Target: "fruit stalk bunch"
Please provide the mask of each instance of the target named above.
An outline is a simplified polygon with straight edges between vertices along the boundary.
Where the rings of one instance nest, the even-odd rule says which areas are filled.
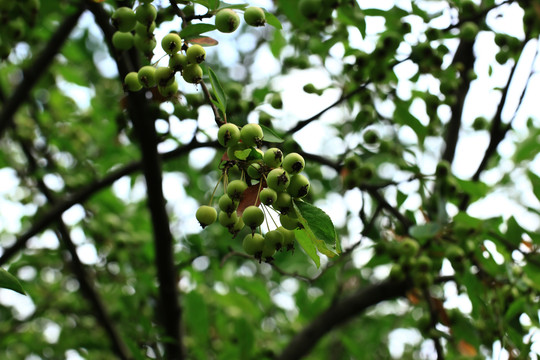
[[[294,230],[302,227],[293,204],[293,199],[301,199],[308,194],[310,186],[309,180],[301,173],[305,165],[304,157],[297,153],[284,154],[279,148],[271,147],[262,152],[263,130],[258,124],[247,124],[240,128],[230,122],[220,126],[218,133],[218,142],[227,149],[224,157],[223,178],[225,192],[218,200],[219,213],[210,205],[201,206],[196,213],[196,217],[203,228],[218,220],[220,224],[228,229],[235,236],[246,227],[250,229],[243,239],[243,250],[259,259],[271,260],[276,251],[283,249],[294,250]],[[265,220],[268,229],[275,228],[262,235],[261,226]],[[230,182],[231,177],[237,178]]]

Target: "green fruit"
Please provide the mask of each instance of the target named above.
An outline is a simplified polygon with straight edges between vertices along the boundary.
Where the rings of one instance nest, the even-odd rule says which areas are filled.
[[[219,213],[219,217],[218,218],[221,225],[228,228],[235,225],[238,219],[237,213],[234,211],[230,213],[228,213],[224,211],[220,211]]]
[[[161,45],[162,47],[165,52],[170,55],[175,54],[179,52],[182,46],[182,40],[180,36],[176,33],[169,33],[162,38]]]
[[[158,86],[166,87],[167,86],[171,85],[174,81],[175,80],[174,76],[174,72],[171,68],[167,67],[158,67],[155,71],[155,79]]]
[[[225,124],[221,125],[218,131],[218,141],[223,147],[228,147],[232,146],[236,144],[240,138],[240,131],[238,127],[234,124],[230,123]]]
[[[303,86],[304,93],[305,92],[309,94],[319,94],[319,90],[316,88],[314,84],[310,83],[309,83]]]
[[[361,161],[359,157],[355,156],[351,156],[351,157],[346,158],[344,164],[345,168],[349,170],[354,170],[360,167],[361,165]]]
[[[148,57],[152,55],[155,48],[157,44],[155,39],[153,37],[141,36],[137,34],[134,37],[134,43],[136,48]]]
[[[261,175],[261,166],[259,163],[255,162],[249,165],[247,169],[247,174],[253,179],[260,179]]]
[[[417,260],[416,267],[419,271],[423,272],[427,272],[431,270],[432,266],[432,259],[425,255],[421,255]]]
[[[121,32],[127,32],[132,31],[136,24],[136,18],[135,14],[131,8],[125,7],[121,7],[117,9],[114,12],[111,17],[113,25]]]
[[[290,177],[290,183],[287,188],[287,192],[294,198],[301,198],[307,195],[309,190],[310,186],[309,180],[302,174],[297,174]]]
[[[134,38],[132,34],[129,32],[124,32],[116,31],[113,35],[112,39],[112,43],[115,48],[119,50],[128,50],[133,47],[134,42]]]
[[[201,206],[200,206],[196,212],[196,218],[199,222],[203,229],[207,226],[215,222],[217,218],[217,211],[212,207],[205,205]]]
[[[249,7],[245,9],[244,15],[244,19],[245,21],[248,25],[257,27],[260,26],[264,26],[266,22],[265,18],[265,14],[263,10],[261,8],[257,7]]]
[[[399,250],[401,254],[402,255],[409,258],[414,256],[418,253],[419,249],[419,245],[417,241],[408,237],[401,242],[399,244]]]
[[[239,27],[240,23],[240,19],[237,13],[232,10],[233,9],[223,9],[218,11],[215,17],[215,25],[218,31],[225,33],[230,33],[235,31]]]
[[[241,180],[233,180],[228,184],[227,189],[227,194],[231,199],[235,201],[240,199],[243,193],[247,188],[248,186],[246,182]]]
[[[259,197],[260,201],[265,205],[269,206],[274,204],[277,199],[277,194],[275,190],[269,188],[265,188],[260,192]]]
[[[304,168],[305,164],[305,160],[304,159],[300,154],[296,153],[288,153],[283,160],[283,165],[282,163],[283,169],[288,172],[287,173],[291,174],[291,175],[300,173]]]
[[[156,69],[152,66],[146,65],[148,66],[143,66],[138,72],[138,79],[139,81],[144,87],[149,88],[154,87],[156,84],[155,73]]]
[[[289,194],[285,192],[280,192],[282,193],[278,193],[277,198],[274,204],[274,208],[281,212],[283,214],[288,214],[292,212],[293,205],[292,202],[292,198]]]
[[[142,89],[142,84],[139,82],[138,77],[138,73],[136,72],[130,72],[125,76],[124,81],[124,89],[128,90],[129,91],[134,92],[138,91]]]
[[[135,33],[140,36],[148,38],[152,38],[154,37],[153,33],[156,27],[156,23],[154,22],[153,21],[150,25],[139,23],[141,22],[136,22],[135,29]]]
[[[186,5],[182,10],[184,14],[185,17],[191,17],[195,15],[195,10],[193,5]]]
[[[478,25],[474,22],[470,21],[466,21],[468,22],[463,23],[461,27],[460,32],[461,38],[467,41],[473,41],[478,33],[479,31]]]
[[[201,67],[197,64],[190,64],[185,67],[185,68],[182,73],[182,75],[185,81],[189,83],[196,84],[200,83],[202,80],[203,72]]]
[[[281,226],[276,229],[276,230],[280,232],[283,236],[284,241],[282,245],[288,249],[294,249],[294,244],[295,238],[294,231],[288,230]]]
[[[157,9],[152,5],[148,3],[144,4],[142,4],[137,7],[135,11],[135,13],[137,21],[143,24],[147,25],[151,25],[157,17]]]
[[[226,193],[219,198],[218,205],[220,209],[221,210],[229,214],[235,211],[236,211],[238,204],[237,202],[232,200]]]
[[[240,137],[243,143],[248,147],[253,146],[262,146],[263,131],[261,127],[257,124],[247,124],[242,127],[240,134]]]
[[[277,230],[271,230],[266,233],[264,237],[265,237],[265,241],[269,246],[275,250],[279,250],[282,248],[284,240],[283,234]]]
[[[177,82],[173,80],[173,81],[170,85],[164,86],[158,85],[158,90],[161,95],[166,98],[169,98],[177,94],[178,90],[178,86],[179,86]]]
[[[187,58],[184,54],[180,53],[175,53],[177,54],[173,54],[170,56],[168,66],[176,72],[178,71],[182,71],[188,64]]]
[[[321,0],[300,0],[298,4],[299,10],[302,15],[307,18],[311,20],[315,19],[318,17],[320,12],[322,8]]]
[[[279,193],[285,191],[290,184],[290,180],[289,176],[285,170],[281,168],[277,168],[270,171],[267,176],[267,183],[268,187],[274,190]]]
[[[235,235],[242,230],[245,226],[245,225],[241,217],[237,217],[237,219],[236,223],[232,226],[228,227],[229,232],[234,235]]]
[[[263,249],[264,245],[264,238],[261,234],[257,233],[253,234],[249,234],[244,237],[242,244],[242,246],[245,252],[250,255],[255,256],[259,255],[259,257]]]
[[[283,106],[281,95],[277,93],[274,93],[272,97],[270,103],[273,108],[277,109],[281,109]]]
[[[249,226],[252,230],[259,226],[263,223],[264,219],[264,212],[259,207],[252,205],[253,206],[248,206],[244,211],[242,215],[242,218],[246,226]]]
[[[272,260],[273,255],[276,253],[276,250],[273,245],[269,242],[266,242],[266,240],[263,246],[263,249],[260,256],[261,259],[265,259],[268,261]]]
[[[283,227],[284,228],[288,230],[293,230],[299,227],[300,223],[299,225],[298,219],[294,218],[291,216],[285,214],[281,214],[280,217],[280,222]]]
[[[201,46],[197,44],[194,44],[187,49],[186,53],[188,62],[191,63],[201,63],[205,60],[206,54],[205,49]]]
[[[378,133],[374,130],[368,130],[364,132],[363,137],[365,143],[372,145],[377,143],[379,139],[379,137]]]
[[[283,158],[283,154],[281,150],[277,148],[269,148],[264,154],[263,159],[266,164],[267,165],[272,168],[276,168],[280,166],[282,164]]]

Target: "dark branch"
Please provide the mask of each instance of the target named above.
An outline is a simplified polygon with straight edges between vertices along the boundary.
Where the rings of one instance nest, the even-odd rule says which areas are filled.
[[[12,125],[14,116],[21,104],[25,101],[34,85],[37,83],[42,74],[46,73],[49,66],[78,22],[80,16],[85,9],[83,1],[75,13],[66,17],[64,21],[58,28],[51,38],[44,49],[36,58],[32,64],[23,71],[23,79],[4,105],[3,109],[0,113],[0,139],[6,129]]]
[[[409,286],[404,282],[391,282],[387,281],[382,283],[374,285],[370,285],[343,299],[333,304],[325,311],[318,316],[292,339],[277,359],[278,360],[297,360],[308,354],[311,350],[325,334],[329,332],[335,327],[342,324],[358,315],[368,308],[381,302],[404,296]]]
[[[212,100],[212,97],[204,81],[201,81],[200,84],[203,91],[207,99],[208,103],[211,107],[214,114],[216,124],[217,124],[218,128],[226,122],[220,117],[219,112]]]

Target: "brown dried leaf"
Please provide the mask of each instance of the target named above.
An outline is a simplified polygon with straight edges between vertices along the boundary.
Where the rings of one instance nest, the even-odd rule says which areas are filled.
[[[262,185],[258,183],[254,185],[249,186],[243,193],[239,204],[237,210],[237,214],[240,218],[242,216],[243,212],[247,207],[252,205],[259,206],[261,202],[258,195],[260,190],[262,190]]]
[[[469,343],[462,339],[459,342],[457,347],[460,354],[465,356],[472,357],[477,355],[477,351],[475,347]]]

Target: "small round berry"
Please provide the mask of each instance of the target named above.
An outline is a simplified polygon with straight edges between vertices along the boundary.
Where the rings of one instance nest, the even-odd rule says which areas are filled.
[[[185,68],[182,73],[182,76],[186,82],[194,84],[199,84],[202,80],[203,72],[201,67],[197,64],[190,64],[185,67]]]
[[[155,71],[155,79],[158,86],[166,87],[167,86],[171,85],[174,81],[175,80],[174,76],[174,72],[171,68],[167,67],[158,67]]]
[[[287,248],[287,250],[290,250],[294,249],[294,244],[295,238],[294,231],[288,230],[281,226],[276,229],[276,230],[280,232],[283,236],[284,241],[283,246]]]
[[[274,204],[277,199],[277,195],[276,191],[270,188],[265,188],[260,192],[259,197],[260,201],[265,205],[269,206]]]
[[[247,7],[244,13],[244,19],[248,25],[257,27],[260,26],[264,26],[266,22],[265,18],[265,14],[263,10],[261,8],[257,7]]]
[[[228,195],[229,194],[224,194],[219,198],[218,205],[220,209],[221,210],[229,214],[237,210],[238,203],[232,200]]]
[[[138,91],[142,89],[142,86],[138,79],[138,73],[136,72],[130,72],[125,76],[124,81],[124,88],[129,91],[134,92]]]
[[[153,55],[153,51],[157,44],[156,40],[153,37],[141,36],[137,34],[134,37],[134,41],[135,47],[145,55],[145,56],[150,57]]]
[[[289,186],[290,180],[289,176],[285,170],[281,168],[277,168],[270,171],[267,176],[267,183],[268,187],[274,190],[279,193],[285,191],[288,186]]]
[[[184,54],[180,53],[175,53],[177,54],[173,54],[170,56],[168,66],[176,72],[177,71],[182,71],[188,64],[187,58]]]
[[[244,211],[242,215],[242,219],[243,219],[245,225],[250,227],[252,230],[256,228],[262,224],[264,220],[264,212],[259,207],[252,205],[247,207]]]
[[[282,192],[278,194],[277,198],[274,204],[274,208],[281,212],[283,214],[290,214],[293,207],[292,201],[292,197],[286,192]]]
[[[307,195],[309,191],[310,185],[309,181],[304,175],[300,174],[295,175],[291,176],[289,185],[287,188],[287,192],[294,198],[301,198]]]
[[[144,87],[149,88],[153,87],[156,85],[155,72],[156,69],[152,66],[146,65],[148,66],[143,66],[138,72],[138,79],[139,81]]]
[[[235,224],[229,227],[228,228],[229,232],[234,235],[235,235],[242,230],[245,226],[245,225],[241,217],[237,217],[237,220]]]
[[[234,211],[230,213],[228,213],[224,211],[220,211],[218,216],[219,222],[222,226],[227,227],[227,228],[235,225],[238,219],[237,213]]]
[[[130,32],[126,32],[116,31],[113,35],[112,39],[112,43],[115,48],[119,50],[128,50],[132,48],[134,44],[134,37]]]
[[[262,143],[262,139],[264,135],[261,127],[257,124],[250,123],[252,124],[247,124],[243,126],[241,130],[240,137],[243,143],[247,146],[260,146]]]
[[[176,94],[177,94],[179,86],[177,82],[173,80],[171,84],[164,86],[158,85],[158,90],[161,95],[166,98],[170,98]]]
[[[247,169],[247,173],[249,176],[251,178],[257,180],[255,179],[260,179],[261,175],[261,166],[259,163],[255,162],[254,162],[250,164]]]
[[[165,52],[170,55],[178,53],[180,50],[182,46],[182,40],[180,36],[176,33],[169,33],[162,38],[161,45],[162,47]]]
[[[317,18],[318,17],[322,7],[321,4],[321,0],[300,0],[298,4],[299,9],[300,13],[308,19],[312,20]]]
[[[228,184],[227,189],[227,195],[234,201],[239,200],[242,196],[243,192],[247,189],[248,186],[246,182],[242,180],[233,180]]]
[[[226,8],[218,11],[215,17],[215,25],[218,31],[225,33],[231,33],[235,31],[239,27],[240,23],[240,19],[237,13],[231,9]]]
[[[298,219],[296,219],[291,216],[285,214],[281,214],[279,218],[280,218],[280,222],[283,227],[288,230],[293,230],[299,227],[299,224]]]
[[[379,141],[379,137],[378,133],[374,130],[370,129],[370,130],[365,131],[363,135],[364,142],[371,145],[375,144]]]
[[[283,167],[287,173],[291,174],[291,175],[300,173],[304,168],[305,164],[305,160],[304,159],[300,154],[296,153],[288,153],[283,160]]]
[[[187,49],[186,53],[188,62],[191,63],[201,63],[205,60],[206,56],[206,54],[205,49],[201,46],[197,44],[194,44]]]
[[[137,21],[136,20],[135,14],[131,8],[125,7],[121,7],[117,9],[114,12],[111,17],[113,25],[120,31],[124,32],[128,32],[132,30],[135,26]]]
[[[282,233],[276,230],[271,230],[266,233],[264,237],[265,237],[265,246],[267,246],[274,250],[274,251],[278,251],[282,248],[284,240]],[[263,250],[263,254],[264,256],[264,252]],[[268,257],[270,256],[266,256],[264,257]],[[274,254],[270,255],[271,256]]]
[[[157,17],[157,9],[151,4],[146,3],[148,4],[142,4],[140,5],[136,8],[135,13],[137,21],[143,24],[147,25],[151,25]]]
[[[148,38],[152,38],[154,37],[153,33],[156,27],[156,23],[154,22],[153,21],[150,25],[139,23],[141,22],[136,22],[136,24],[134,28],[137,35]]]
[[[218,131],[218,141],[223,147],[228,147],[232,146],[236,144],[240,138],[240,131],[238,127],[234,124],[230,123],[225,124],[221,125]]]
[[[283,104],[281,96],[279,93],[275,93],[271,98],[271,99],[270,103],[273,108],[277,109],[281,109],[283,106]]]
[[[253,234],[247,234],[244,238],[242,244],[242,246],[245,252],[250,255],[256,256],[262,252],[264,245],[264,238],[261,234],[257,233]]]
[[[283,159],[283,153],[280,149],[276,148],[269,148],[264,154],[263,159],[266,164],[267,165],[272,168],[276,168],[280,166],[281,166]]]
[[[199,222],[203,229],[207,226],[215,222],[217,218],[217,211],[212,207],[205,205],[201,206],[200,206],[196,212],[196,218]]]

